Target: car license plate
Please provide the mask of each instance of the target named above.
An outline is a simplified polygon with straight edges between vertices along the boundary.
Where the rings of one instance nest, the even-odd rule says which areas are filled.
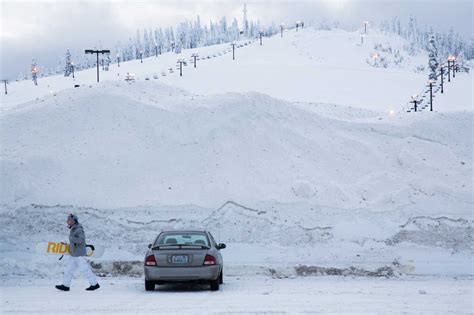
[[[186,255],[173,255],[172,258],[172,263],[179,263],[181,264],[188,263],[188,256]]]

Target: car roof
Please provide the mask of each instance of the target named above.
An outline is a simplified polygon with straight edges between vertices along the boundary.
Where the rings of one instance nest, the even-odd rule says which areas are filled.
[[[160,233],[208,233],[208,231],[206,230],[183,229],[184,230],[164,230]]]

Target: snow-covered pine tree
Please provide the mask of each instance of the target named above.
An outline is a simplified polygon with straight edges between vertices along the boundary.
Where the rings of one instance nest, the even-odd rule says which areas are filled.
[[[67,49],[66,54],[66,62],[64,72],[64,76],[68,77],[72,72],[72,67],[71,54],[69,50],[70,49]]]
[[[110,54],[106,54],[105,61],[105,66],[104,70],[106,71],[109,71],[109,67],[111,62]]]
[[[438,66],[438,51],[436,46],[435,39],[434,35],[431,35],[428,46],[429,60],[428,64],[430,69],[429,79],[433,80],[437,80],[437,71],[436,73]]]

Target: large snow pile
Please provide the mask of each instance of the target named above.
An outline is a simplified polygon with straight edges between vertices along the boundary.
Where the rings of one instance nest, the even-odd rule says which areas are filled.
[[[0,197],[3,204],[71,204],[106,208],[161,204],[193,204],[214,208],[228,200],[243,201],[249,205],[266,200],[285,202],[305,201],[336,208],[353,208],[364,207],[378,211],[390,210],[415,203],[423,213],[443,212],[448,201],[454,205],[457,213],[464,213],[471,205],[471,141],[472,113],[428,114],[422,119],[365,118],[354,121],[331,118],[318,114],[317,107],[303,104],[295,105],[260,94],[227,94],[209,97],[194,96],[173,88],[150,82],[131,84],[109,82],[101,85],[66,91],[23,106],[1,116],[2,174],[4,181]]]
[[[109,245],[104,260],[141,260],[145,247],[162,228],[196,227],[209,229],[222,241],[231,243],[225,259],[229,265],[274,265],[295,266],[299,264],[325,266],[376,268],[386,264],[400,267],[404,272],[470,274],[472,247],[472,112],[428,113],[421,115],[388,116],[365,110],[322,104],[292,103],[257,93],[199,96],[152,81],[131,83],[109,82],[62,91],[16,107],[0,115],[1,157],[1,223],[2,275],[59,272],[53,257],[39,257],[32,252],[34,241],[65,239],[64,219],[67,212],[74,211],[84,220],[89,239],[96,243]]]

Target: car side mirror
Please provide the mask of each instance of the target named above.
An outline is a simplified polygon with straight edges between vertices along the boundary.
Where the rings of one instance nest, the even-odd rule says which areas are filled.
[[[148,248],[151,249],[152,245],[153,244],[148,244]]]
[[[222,243],[219,243],[217,247],[219,249],[225,249],[226,248],[226,244]]]

